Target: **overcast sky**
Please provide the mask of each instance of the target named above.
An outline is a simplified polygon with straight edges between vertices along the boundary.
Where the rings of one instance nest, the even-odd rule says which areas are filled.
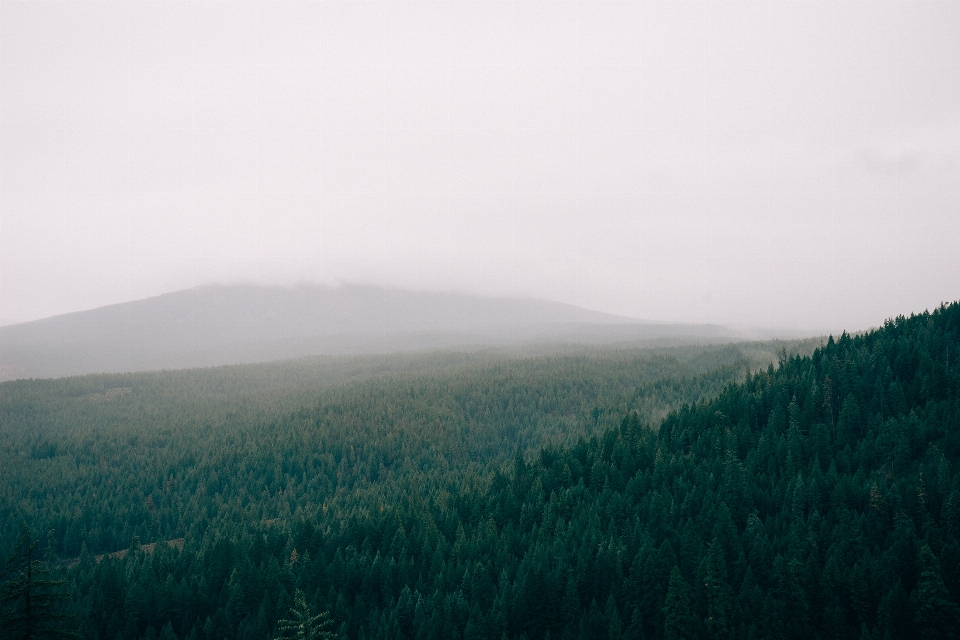
[[[159,294],[210,282],[340,281],[542,297],[646,319],[855,330],[960,297],[960,2],[854,3],[443,2],[429,3],[4,2],[0,17],[0,319],[21,321]]]

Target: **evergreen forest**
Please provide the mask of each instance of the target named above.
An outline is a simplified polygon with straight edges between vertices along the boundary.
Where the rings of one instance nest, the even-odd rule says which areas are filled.
[[[960,302],[893,320],[870,332],[787,344],[761,343],[654,349],[586,349],[523,354],[497,350],[328,358],[207,369],[12,381],[0,385],[0,558],[8,558],[0,600],[3,637],[23,637],[25,583],[35,580],[36,637],[73,633],[86,639],[451,638],[560,639],[679,638],[954,638],[960,631]]]

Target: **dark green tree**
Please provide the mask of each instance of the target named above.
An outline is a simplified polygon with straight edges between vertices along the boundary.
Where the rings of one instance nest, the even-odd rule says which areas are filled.
[[[297,589],[294,598],[294,603],[290,610],[290,618],[279,620],[277,625],[283,638],[291,638],[297,640],[334,640],[338,634],[328,630],[334,623],[329,617],[329,613],[325,611],[314,615],[306,602],[303,592]]]
[[[678,567],[674,566],[670,576],[669,586],[664,607],[664,614],[665,618],[664,627],[665,637],[669,640],[686,640],[693,637],[694,627],[694,619],[692,615],[687,585]]]
[[[918,630],[924,638],[937,639],[955,638],[960,627],[960,607],[951,600],[942,578],[940,563],[926,542],[920,550],[920,576],[916,592],[918,605],[917,616]]]
[[[59,637],[80,638],[79,634],[66,628],[71,617],[63,612],[63,606],[70,596],[65,590],[66,580],[51,579],[51,571],[42,560],[43,551],[38,548],[39,540],[32,540],[28,526],[23,523],[14,553],[6,562],[4,580],[0,589],[0,636],[6,640],[28,640]]]
[[[729,636],[729,626],[732,603],[731,589],[727,577],[726,565],[720,543],[715,537],[701,566],[702,581],[706,606],[706,615],[704,622],[708,638],[723,638]]]

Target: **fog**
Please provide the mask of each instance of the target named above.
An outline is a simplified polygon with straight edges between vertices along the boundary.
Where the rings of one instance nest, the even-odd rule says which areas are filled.
[[[859,329],[960,296],[960,3],[336,2],[317,3],[5,2],[0,3],[0,319],[22,321],[160,294],[212,282],[339,282],[544,298],[643,319],[828,330]]]

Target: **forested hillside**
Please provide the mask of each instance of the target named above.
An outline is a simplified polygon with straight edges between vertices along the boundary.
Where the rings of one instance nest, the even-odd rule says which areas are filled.
[[[52,380],[17,381],[0,384],[0,484],[5,488],[0,508],[0,556],[11,552],[23,519],[39,532],[54,528],[60,556],[77,556],[83,543],[95,554],[126,548],[135,534],[145,542],[161,538],[204,535],[211,521],[219,520],[231,526],[276,519],[286,511],[312,514],[323,505],[354,498],[359,490],[393,491],[416,485],[428,493],[457,476],[490,473],[520,446],[534,450],[616,424],[626,411],[638,411],[653,421],[677,405],[709,396],[773,355],[777,347],[809,348],[809,342],[790,345],[735,345],[642,351],[591,350],[552,355],[503,351],[310,359],[283,363],[155,373],[90,376]]]
[[[63,571],[72,586],[71,608],[88,638],[275,638],[299,591],[313,612],[328,611],[339,636],[347,638],[948,638],[960,627],[960,373],[960,303],[928,313],[896,319],[865,335],[832,338],[811,355],[791,355],[759,372],[722,362],[714,372],[685,370],[691,363],[659,354],[644,365],[560,357],[360,381],[329,389],[318,401],[276,419],[197,424],[142,428],[92,425],[69,422],[66,405],[5,386],[4,413],[31,432],[5,430],[4,462],[20,460],[17,470],[5,473],[4,522],[26,515],[35,532],[52,526],[60,554],[80,545],[80,561]],[[186,536],[183,545],[137,548],[138,542]],[[123,558],[92,556],[120,542],[131,549]],[[59,428],[30,415],[62,416]],[[137,396],[117,391],[117,407]],[[79,520],[87,523],[79,534],[66,531]],[[3,532],[12,550],[13,525]]]

